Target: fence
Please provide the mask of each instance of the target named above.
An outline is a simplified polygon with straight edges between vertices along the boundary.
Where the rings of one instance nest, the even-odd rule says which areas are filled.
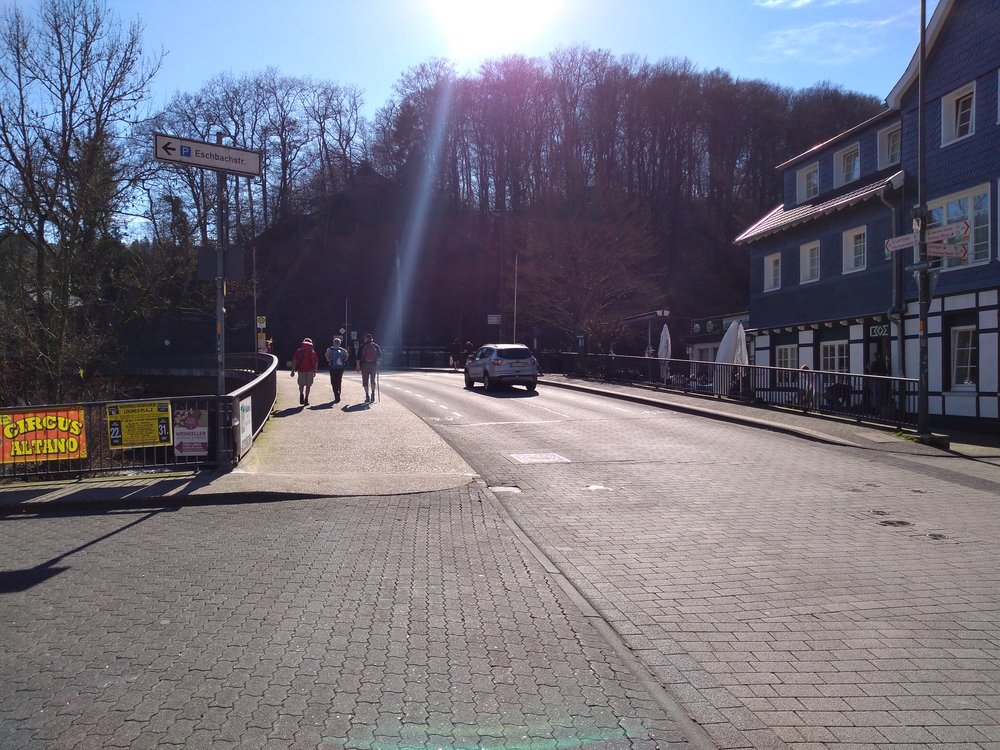
[[[844,417],[902,427],[916,427],[918,383],[916,379],[750,365],[736,365],[697,361],[609,355],[562,353],[559,359],[564,374],[616,382],[641,383],[664,389],[729,399],[750,403]],[[554,370],[554,362],[549,362],[549,371]]]
[[[0,409],[0,479],[57,478],[83,477],[109,473],[144,473],[174,469],[191,469],[237,463],[247,440],[255,438],[269,417],[275,401],[277,359],[270,355],[236,354],[226,356],[226,381],[246,384],[223,396],[201,395],[6,408]],[[173,363],[177,368],[154,367],[149,370],[159,376],[171,375],[176,378],[203,378],[215,374],[209,359]],[[241,403],[250,417],[250,424],[241,424]]]

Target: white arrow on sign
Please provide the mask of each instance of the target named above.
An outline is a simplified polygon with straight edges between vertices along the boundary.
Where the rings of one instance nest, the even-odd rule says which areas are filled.
[[[885,241],[885,251],[890,252],[913,247],[917,245],[919,241],[919,236],[916,232],[911,234],[894,237]]]
[[[969,225],[968,221],[960,221],[934,228],[926,231],[926,241],[929,243],[934,243],[953,238],[967,236],[969,231]]]
[[[250,150],[231,147],[162,134],[154,134],[154,154],[156,159],[176,163],[246,176],[259,176],[261,172],[261,160],[259,152]]]

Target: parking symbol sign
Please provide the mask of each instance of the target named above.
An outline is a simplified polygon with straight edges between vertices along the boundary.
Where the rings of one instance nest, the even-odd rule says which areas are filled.
[[[180,148],[180,155],[183,157],[191,157],[191,149],[189,146],[185,146],[181,145]]]

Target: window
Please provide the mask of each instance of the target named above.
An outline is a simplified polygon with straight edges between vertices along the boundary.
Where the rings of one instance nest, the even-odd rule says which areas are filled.
[[[975,83],[973,82],[947,95],[942,97],[942,146],[974,134],[975,130]]]
[[[801,203],[816,197],[819,193],[819,168],[818,164],[813,164],[800,170],[797,174],[797,202]]]
[[[825,371],[840,372],[849,372],[849,345],[847,341],[837,341],[833,342],[825,342],[821,344],[821,360],[820,369]]]
[[[791,345],[780,345],[775,348],[775,366],[779,368],[787,368],[790,372],[783,372],[779,371],[777,374],[777,382],[779,385],[797,382],[798,374],[790,371],[797,370],[799,366],[798,355],[798,346],[793,344]]]
[[[781,257],[780,252],[766,256],[764,259],[764,272],[763,291],[770,291],[780,289],[781,283]]]
[[[978,372],[977,362],[978,358],[976,331],[974,326],[965,326],[951,328],[951,376],[952,388],[956,390],[974,390],[978,382],[977,378]]]
[[[942,268],[951,268],[988,262],[991,256],[990,243],[990,197],[988,184],[973,189],[966,193],[958,194],[936,201],[928,203],[928,229],[965,220],[969,223],[969,242],[965,247],[967,251],[967,257],[943,257]]]
[[[897,124],[879,132],[878,137],[878,157],[879,169],[883,169],[895,164],[899,164],[901,159],[901,126]]]
[[[800,283],[808,283],[818,280],[820,276],[820,243],[817,241],[800,246]]]
[[[860,150],[857,143],[845,149],[840,151],[835,154],[835,184],[839,186],[860,178]]]
[[[850,273],[865,269],[866,265],[866,227],[862,226],[843,232],[843,273]]]

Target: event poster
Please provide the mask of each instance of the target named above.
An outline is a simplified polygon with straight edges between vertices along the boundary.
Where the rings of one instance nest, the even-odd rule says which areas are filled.
[[[0,413],[0,463],[81,459],[87,457],[86,435],[84,421],[84,412],[82,408],[28,409]]]
[[[173,413],[174,452],[177,457],[186,457],[207,456],[209,452],[209,421],[208,410],[202,409],[177,409]]]
[[[172,444],[171,406],[169,401],[144,401],[142,402],[123,402],[108,404],[106,409],[109,443],[111,448],[116,449],[151,447]]]

